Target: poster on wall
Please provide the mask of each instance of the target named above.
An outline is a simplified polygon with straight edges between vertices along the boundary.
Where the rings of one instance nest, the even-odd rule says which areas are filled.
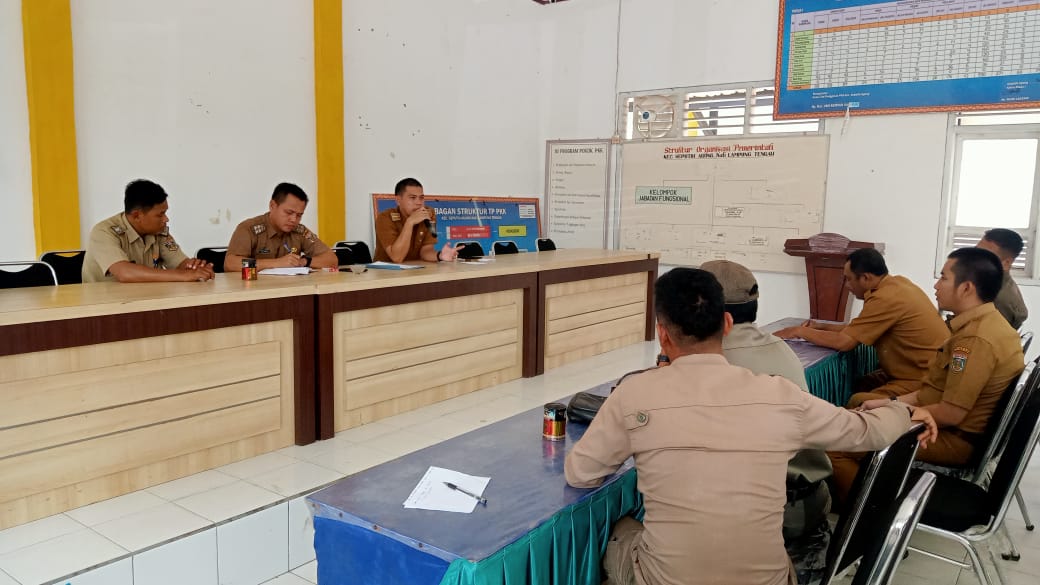
[[[607,244],[607,224],[609,197],[611,145],[609,139],[597,140],[551,140],[546,143],[545,194],[547,211],[547,235],[560,248],[605,248]]]
[[[1040,107],[1040,4],[1035,0],[934,0],[902,1],[849,0],[838,3],[831,0],[780,0],[776,80],[775,119],[859,114],[1012,108]]]
[[[828,156],[828,136],[752,137],[736,139],[698,139],[664,142],[631,143],[623,146],[621,161],[621,199],[619,225],[619,248],[660,251],[662,264],[696,266],[710,260],[726,259],[738,262],[753,270],[804,273],[804,260],[783,254],[784,240],[808,237],[822,231]]]
[[[492,253],[494,241],[513,241],[521,251],[537,251],[536,241],[540,236],[540,222],[539,199],[535,197],[504,197],[425,195],[425,204],[435,211],[439,244],[477,241],[488,255]],[[380,213],[397,206],[394,194],[372,194],[373,218]]]

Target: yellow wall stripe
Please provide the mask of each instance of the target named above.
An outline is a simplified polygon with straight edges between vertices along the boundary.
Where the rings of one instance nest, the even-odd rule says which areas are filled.
[[[314,26],[316,143],[318,210],[318,235],[329,245],[345,238],[346,211],[345,207],[344,94],[343,72],[342,17],[342,0],[313,0]]]
[[[22,16],[30,146],[31,151],[36,251],[75,249],[81,246],[80,233],[77,156],[75,124],[73,54],[70,0],[22,0]]]

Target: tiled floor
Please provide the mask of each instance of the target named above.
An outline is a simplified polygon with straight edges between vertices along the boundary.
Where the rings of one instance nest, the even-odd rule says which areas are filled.
[[[303,585],[317,583],[310,518],[302,496],[332,481],[610,379],[652,363],[657,346],[646,342],[559,368],[536,378],[518,380],[340,433],[333,439],[305,446],[294,446],[0,532],[0,585],[38,585],[54,583],[74,585]],[[1002,562],[1011,585],[1040,584],[1040,534],[1025,531],[1016,507],[1009,517],[1009,529],[1023,555],[1019,563]],[[914,553],[902,563],[894,583],[906,585],[975,584],[972,574]],[[1029,470],[1022,490],[1040,521],[1040,467],[1039,463]],[[916,537],[914,542],[932,550],[957,551],[932,540]]]

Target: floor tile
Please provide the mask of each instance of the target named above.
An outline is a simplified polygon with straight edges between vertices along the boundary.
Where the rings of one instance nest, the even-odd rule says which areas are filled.
[[[396,458],[404,455],[441,442],[441,437],[430,434],[421,434],[403,430],[398,430],[394,432],[376,437],[358,445],[366,445],[390,454]]]
[[[272,504],[282,499],[280,495],[244,481],[237,482],[185,498],[177,500],[176,504],[196,514],[213,522],[220,522]]]
[[[370,423],[366,424],[342,431],[336,434],[336,438],[346,440],[354,443],[365,442],[376,437],[397,431],[397,427],[378,421]]]
[[[135,585],[133,570],[133,563],[130,558],[126,558],[58,582],[62,585]],[[136,585],[152,585],[142,581]],[[199,585],[208,585],[200,583]]]
[[[173,501],[220,487],[235,482],[237,478],[215,470],[209,470],[148,488],[148,491],[168,501]]]
[[[275,452],[265,454],[244,460],[217,468],[217,471],[240,479],[244,479],[263,474],[295,463],[297,459]]]
[[[290,570],[294,569],[315,559],[313,517],[304,497],[299,497],[288,502],[288,553]]]
[[[0,585],[18,585],[20,584],[4,572],[0,570]],[[304,581],[305,584],[309,582]]]
[[[0,569],[24,585],[42,583],[91,568],[129,553],[128,551],[90,529],[83,529],[78,531],[0,556]]]
[[[216,528],[212,528],[137,554],[133,558],[134,585],[216,585],[218,581]]]
[[[63,535],[82,530],[85,526],[64,514],[59,514],[0,531],[0,555],[55,538]]]
[[[264,583],[263,585],[312,585],[312,582],[302,578],[292,573],[287,573]]]
[[[107,522],[165,504],[165,500],[147,491],[138,491],[65,512],[71,518],[89,527]]]
[[[218,572],[220,585],[256,585],[288,572],[288,517],[287,504],[283,503],[217,527]]]
[[[303,578],[311,583],[317,584],[318,580],[317,575],[317,561],[312,561],[292,571],[292,573]]]
[[[310,462],[333,470],[345,475],[349,475],[396,458],[388,453],[363,444],[354,444],[344,441],[336,445],[334,449],[323,457]]]
[[[286,497],[295,496],[315,489],[342,478],[343,474],[306,462],[298,462],[267,473],[252,477],[248,481],[253,484]]]
[[[170,540],[211,525],[211,521],[197,515],[175,504],[166,502],[161,506],[95,526],[94,530],[129,551],[139,551],[151,546]]]

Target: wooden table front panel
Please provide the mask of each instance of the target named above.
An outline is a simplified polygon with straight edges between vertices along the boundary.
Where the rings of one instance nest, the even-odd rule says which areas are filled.
[[[335,430],[339,431],[521,377],[523,372],[524,290],[516,289],[336,313],[333,317],[335,402]]]
[[[291,445],[294,439],[294,325],[291,319],[0,356],[0,392],[4,407],[0,412],[0,529]]]

